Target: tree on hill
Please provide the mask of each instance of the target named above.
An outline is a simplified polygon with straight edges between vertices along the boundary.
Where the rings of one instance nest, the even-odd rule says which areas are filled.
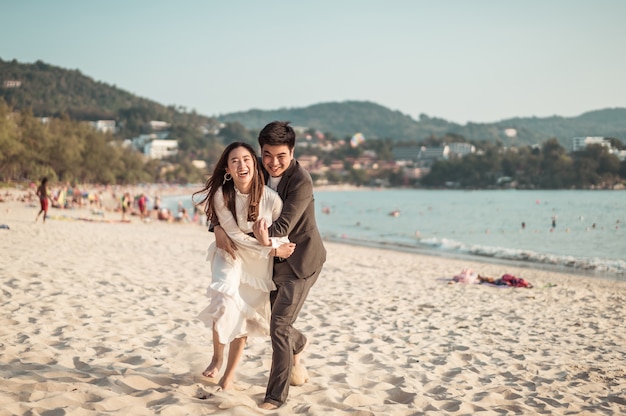
[[[421,180],[421,185],[436,188],[445,187],[450,183],[454,183],[463,188],[490,188],[497,187],[499,178],[509,177],[505,183],[514,183],[517,188],[564,189],[587,189],[593,187],[610,188],[625,180],[626,162],[622,162],[604,146],[591,145],[581,152],[570,153],[554,138],[543,143],[541,147],[524,146],[511,151],[503,151],[502,147],[486,143],[482,144],[482,152],[457,159],[437,161],[433,165],[431,171]]]
[[[143,155],[129,149],[121,147],[110,135],[99,133],[87,124],[69,119],[67,116],[62,118],[52,118],[45,122],[36,117],[28,109],[16,113],[0,99],[0,181],[19,181],[24,180],[37,181],[46,176],[52,181],[113,184],[120,184],[159,181],[158,177],[153,176],[147,168]]]
[[[0,59],[0,81],[13,80],[21,82],[19,87],[6,87],[0,82],[0,96],[14,109],[30,109],[35,116],[42,117],[48,116],[59,117],[66,113],[73,120],[91,120],[112,119],[117,121],[120,128],[120,137],[130,138],[140,133],[143,125],[152,120],[162,120],[174,125],[183,125],[199,127],[205,125],[214,125],[218,122],[213,118],[200,115],[194,111],[186,113],[182,107],[164,106],[154,101],[139,97],[112,85],[96,81],[77,70],[68,70],[39,61],[32,64],[20,63],[14,60],[9,62]]]

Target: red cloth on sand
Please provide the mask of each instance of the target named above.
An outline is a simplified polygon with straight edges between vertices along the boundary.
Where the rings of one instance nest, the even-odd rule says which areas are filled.
[[[532,288],[532,284],[522,278],[518,278],[512,275],[508,274],[504,274],[501,278],[496,281],[496,284],[501,285],[505,285],[515,287],[525,287]]]

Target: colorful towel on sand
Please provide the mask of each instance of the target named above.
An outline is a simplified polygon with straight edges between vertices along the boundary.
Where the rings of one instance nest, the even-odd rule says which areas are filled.
[[[522,278],[519,278],[509,274],[504,274],[500,279],[496,280],[495,284],[500,285],[505,285],[515,287],[519,287],[532,288],[532,284]]]
[[[532,288],[533,286],[531,283],[522,278],[517,277],[508,273],[503,275],[499,278],[494,278],[482,276],[470,269],[464,269],[452,278],[453,281],[459,283],[471,284],[476,283],[486,283],[499,286],[501,286]]]
[[[510,274],[504,274],[503,276],[497,279],[489,277],[483,276],[478,275],[478,280],[480,283],[484,283],[501,286],[517,287],[521,287],[532,288],[532,284],[524,279],[516,277]]]

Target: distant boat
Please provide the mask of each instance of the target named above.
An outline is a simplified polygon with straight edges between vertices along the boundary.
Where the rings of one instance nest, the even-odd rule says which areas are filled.
[[[396,209],[392,211],[388,214],[394,217],[398,217],[400,215],[400,211]]]

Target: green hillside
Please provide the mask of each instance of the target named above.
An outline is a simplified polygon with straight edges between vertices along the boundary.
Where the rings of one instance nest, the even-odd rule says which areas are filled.
[[[304,108],[292,108],[266,111],[254,110],[223,115],[219,117],[220,121],[239,122],[249,129],[256,130],[261,128],[270,120],[289,120],[294,125],[331,133],[339,137],[350,136],[360,131],[366,138],[391,138],[397,140],[413,140],[418,137],[426,137],[431,134],[442,135],[454,129],[458,125],[439,119],[424,118],[419,123],[409,116],[371,102],[351,101],[314,104]]]
[[[450,133],[460,135],[471,141],[500,141],[506,145],[539,144],[551,138],[557,138],[563,146],[570,147],[571,138],[579,136],[600,136],[626,139],[626,108],[607,109],[588,112],[577,117],[513,118],[493,123],[469,123],[462,125],[423,115],[417,120],[401,113],[370,102],[347,101],[339,103],[328,103],[318,104],[303,108],[293,108],[267,111],[253,110],[223,115],[218,118],[222,121],[238,121],[250,129],[259,129],[269,120],[279,119],[292,121],[294,125],[309,127],[325,132],[330,132],[339,137],[350,136],[357,132],[363,133],[366,138],[389,138],[399,141],[421,141],[432,135],[439,136]],[[516,129],[516,134],[513,138],[505,134],[505,129]]]
[[[317,130],[342,138],[361,132],[368,139],[378,138],[404,142],[422,141],[431,136],[460,135],[471,141],[501,142],[505,145],[523,145],[540,144],[551,138],[556,138],[566,148],[570,148],[572,136],[593,136],[614,137],[626,142],[626,108],[615,108],[591,111],[576,117],[513,118],[493,123],[469,123],[462,125],[422,114],[418,121],[407,115],[368,101],[346,101],[321,103],[301,108],[287,108],[275,110],[252,110],[221,115],[218,119],[222,122],[236,122],[255,132],[271,120],[289,120],[294,125]],[[179,126],[179,131],[186,132],[196,131],[200,126],[215,125],[216,119],[194,113],[189,113],[172,106],[164,106],[156,102],[136,96],[114,86],[94,80],[77,70],[68,70],[39,61],[29,64],[0,60],[0,95],[12,108],[19,109],[31,108],[35,116],[53,116],[65,113],[76,120],[116,119],[121,127],[120,136],[126,138],[131,137],[141,131],[141,125],[150,120],[163,120]],[[515,129],[515,136],[505,134],[505,129]],[[18,80],[19,86],[4,83]]]
[[[195,112],[187,113],[171,106],[166,107],[154,101],[136,96],[115,86],[97,81],[83,74],[78,70],[68,70],[39,61],[32,64],[0,60],[0,95],[9,106],[16,109],[31,109],[35,116],[58,116],[66,114],[75,120],[115,119],[122,128],[120,134],[127,138],[139,133],[143,124],[151,120],[160,120],[182,126],[199,125],[214,123],[214,119],[196,114]]]

